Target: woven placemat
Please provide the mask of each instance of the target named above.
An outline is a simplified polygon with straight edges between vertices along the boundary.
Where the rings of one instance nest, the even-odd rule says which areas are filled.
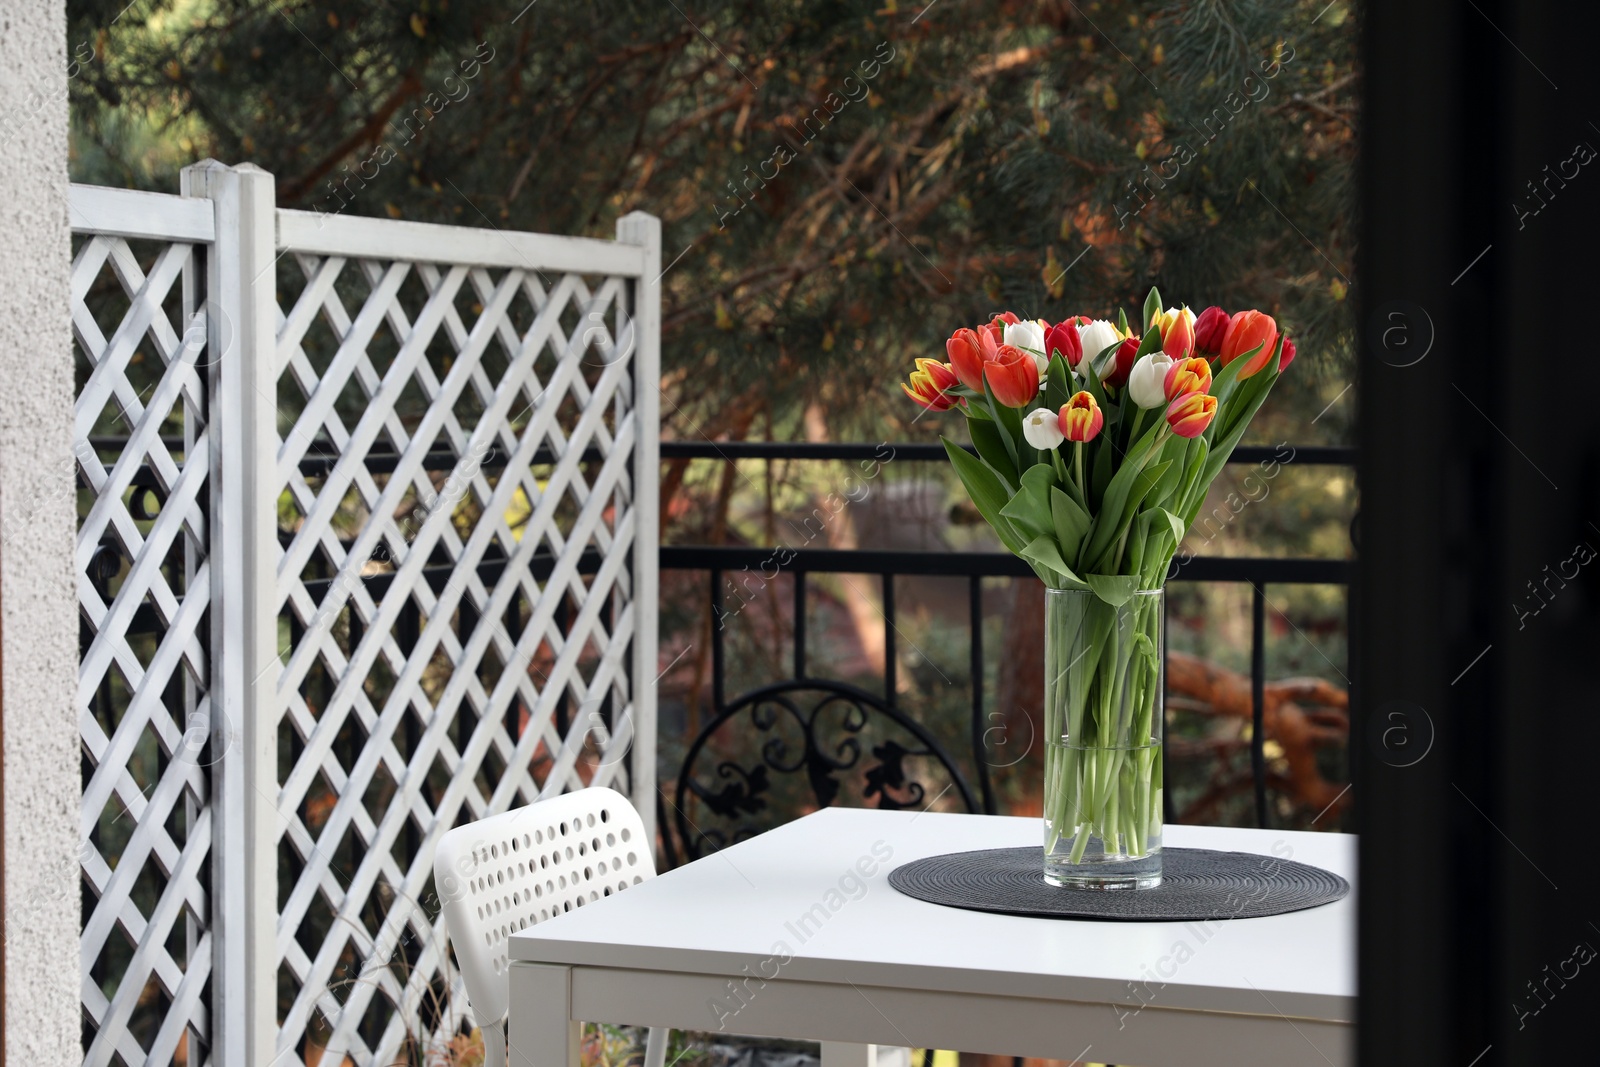
[[[1349,882],[1336,874],[1307,864],[1256,854],[1181,848],[1164,848],[1161,886],[1144,890],[1088,891],[1053,886],[1043,881],[1041,849],[1037,846],[953,853],[924,858],[894,869],[889,876],[890,885],[910,897],[950,907],[1035,917],[1121,921],[1167,922],[1262,917],[1301,910],[1337,901],[1349,893]]]

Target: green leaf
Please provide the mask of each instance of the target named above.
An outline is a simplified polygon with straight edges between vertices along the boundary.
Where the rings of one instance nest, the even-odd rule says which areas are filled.
[[[1095,451],[1088,471],[1090,484],[1090,499],[1097,512],[1103,511],[1103,503],[1108,486],[1112,482],[1115,451],[1111,441],[1103,434],[1095,441]]]
[[[1241,390],[1236,409],[1224,435],[1211,440],[1208,454],[1199,475],[1201,484],[1206,488],[1215,479],[1248,428],[1252,419],[1264,402],[1278,376],[1277,371],[1267,370],[1249,379],[1244,384],[1249,388],[1248,392]],[[1210,437],[1215,424],[1204,435]],[[1202,488],[1199,495],[1202,501],[1205,493]]]
[[[1139,472],[1127,496],[1120,518],[1108,511],[1102,511],[1102,519],[1110,517],[1115,521],[1113,536],[1104,549],[1098,561],[1102,568],[1119,569],[1119,561],[1116,557],[1126,543],[1124,539],[1124,532],[1129,530],[1136,518],[1143,500],[1173,464],[1171,460],[1163,460]],[[1092,562],[1097,558],[1092,554],[1084,557]]]
[[[1150,516],[1150,521],[1153,526],[1158,526],[1163,518],[1165,519],[1172,533],[1175,543],[1181,541],[1187,529],[1187,524],[1177,515],[1163,507],[1156,507],[1146,511],[1145,515]]]
[[[1141,631],[1136,631],[1132,641],[1133,650],[1146,661],[1147,667],[1153,674],[1159,670],[1159,666],[1156,647],[1149,635]]]
[[[1144,465],[1152,459],[1148,454],[1156,434],[1162,424],[1157,424],[1144,434],[1123,459],[1122,465],[1109,480],[1096,512],[1096,520],[1093,532],[1085,548],[1084,559],[1098,559],[1116,539],[1124,525],[1122,518],[1127,498],[1135,480],[1142,472]],[[1109,469],[1109,449],[1107,449],[1107,466]]]
[[[1160,588],[1176,545],[1169,519],[1163,519],[1159,513],[1165,509],[1143,511],[1138,519],[1138,529],[1132,539],[1133,550],[1129,554],[1129,572],[1140,575],[1143,589]]]
[[[1021,446],[1027,446],[1027,442],[1022,437],[1022,413],[995,402],[995,398],[986,394],[989,399],[989,413],[995,418],[995,426],[1000,427],[1006,452],[1011,455],[1011,464],[1017,471],[1027,467],[1026,462],[1022,462]]]
[[[1037,464],[1023,472],[1020,480],[1023,487],[1028,491],[1038,497],[1041,502],[1048,506],[1048,495],[1050,488],[1056,484],[1056,477],[1052,468],[1043,464]]]
[[[1069,564],[1079,559],[1081,545],[1092,524],[1090,516],[1070,495],[1059,488],[1053,486],[1050,493],[1050,504],[1054,528],[1064,558]]]
[[[1127,390],[1123,389],[1117,399],[1102,407],[1102,412],[1104,423],[1101,433],[1102,437],[1113,433],[1121,421],[1123,408],[1126,402]]]
[[[1207,448],[1199,454],[1199,465],[1193,474],[1186,475],[1186,494],[1183,514],[1187,522],[1192,523],[1203,503],[1209,486],[1215,479],[1248,428],[1251,421],[1269,394],[1279,375],[1276,364],[1281,355],[1281,345],[1266,369],[1238,384],[1237,392],[1225,413],[1220,407],[1218,417],[1199,440],[1207,443]],[[1230,364],[1226,370],[1232,370],[1236,364]]]
[[[1130,389],[1123,388],[1117,405],[1119,414],[1118,425],[1123,437],[1126,438],[1128,428],[1138,422],[1143,411],[1133,400]]]
[[[1172,499],[1180,490],[1187,467],[1186,456],[1189,442],[1174,436],[1168,442],[1162,455],[1170,457],[1170,465],[1158,483],[1146,498],[1146,505],[1165,505],[1169,502],[1177,502]]]
[[[997,421],[1004,429],[1018,447],[1020,457],[1022,449],[1033,447],[1026,444],[1026,439],[1023,433],[1023,426],[1022,419],[1024,412],[1019,409],[997,405]],[[1027,463],[1019,461],[1018,467],[1019,471],[1026,469]]]
[[[1082,579],[1100,600],[1114,607],[1118,607],[1130,600],[1140,587],[1140,578],[1136,575],[1119,575],[1085,574]]]
[[[1158,289],[1152,286],[1144,304],[1144,327],[1148,330],[1155,322],[1157,317],[1161,315],[1163,311],[1161,298]]]
[[[1225,407],[1219,403],[1219,409],[1214,425],[1221,424],[1210,434],[1213,438],[1228,436],[1242,421],[1247,422],[1252,418],[1279,375],[1277,364],[1281,356],[1282,338],[1281,335],[1273,353],[1266,366],[1255,375],[1240,382],[1231,402]]]
[[[1185,463],[1178,504],[1178,514],[1185,519],[1186,525],[1192,523],[1198,506],[1196,499],[1203,502],[1209,482],[1204,485],[1198,484],[1209,450],[1209,443],[1203,435],[1191,441],[1191,450]]]
[[[1054,483],[1054,471],[1046,465],[1034,465],[1022,474],[1022,487],[1001,510],[1000,514],[1009,519],[1025,535],[1031,538],[1054,537],[1055,531],[1049,495]]]
[[[1120,330],[1124,335],[1128,335],[1132,332],[1129,328],[1126,314],[1124,309],[1118,308],[1118,314],[1119,326]]]
[[[1000,512],[1009,501],[1009,493],[997,474],[982,461],[947,439],[941,438],[951,462],[974,504],[1008,550],[1018,554],[1026,541]]]
[[[1219,407],[1219,416],[1227,404],[1238,382],[1238,375],[1250,357],[1259,351],[1261,346],[1258,345],[1249,352],[1234,359],[1214,375],[1210,393],[1217,398]]]
[[[1134,484],[1125,507],[1126,518],[1130,523],[1144,503],[1146,498],[1163,479],[1174,465],[1171,459],[1163,459],[1146,467],[1139,475]]]
[[[1091,373],[1087,376],[1088,382],[1082,387],[1096,397],[1097,402],[1105,407],[1106,401],[1101,382],[1102,375],[1101,371],[1107,361],[1121,344],[1120,339],[1117,343],[1104,349],[1093,357],[1090,363]],[[1090,359],[1089,353],[1084,353],[1084,359]]]
[[[999,474],[1009,492],[1014,492],[1019,484],[1019,475],[1015,464],[1004,442],[1003,431],[991,418],[969,420],[968,427],[973,443],[982,459]]]
[[[1048,365],[1044,391],[1044,406],[1049,410],[1058,412],[1068,401],[1073,393],[1071,371],[1065,359],[1060,356],[1053,356]]]
[[[1062,559],[1053,537],[1042,536],[1034,539],[1017,552],[1020,557],[1028,561],[1050,588],[1079,588],[1083,584]]]
[[[1144,335],[1136,352],[1136,358],[1161,350],[1162,338],[1158,326],[1151,326]]]

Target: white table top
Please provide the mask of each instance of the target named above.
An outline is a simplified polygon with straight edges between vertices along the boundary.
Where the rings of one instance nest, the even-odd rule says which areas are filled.
[[[511,960],[733,976],[762,972],[762,962],[780,953],[793,957],[781,965],[784,980],[835,982],[967,993],[1254,1013],[1269,1011],[1295,1017],[1352,1023],[1355,1017],[1355,894],[1330,905],[1284,915],[1204,924],[1080,921],[1009,916],[943,907],[904,896],[887,884],[888,870],[913,860],[946,852],[1042,844],[1039,819],[828,808],[511,937]],[[1352,835],[1168,825],[1164,844],[1256,853],[1309,863],[1340,874],[1355,886],[1356,839]]]

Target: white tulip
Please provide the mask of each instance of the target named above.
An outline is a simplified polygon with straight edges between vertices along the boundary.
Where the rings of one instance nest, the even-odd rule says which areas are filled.
[[[1129,395],[1138,406],[1146,409],[1164,406],[1166,402],[1165,391],[1165,379],[1174,360],[1163,352],[1157,351],[1139,358],[1131,369],[1128,382]]]
[[[1119,343],[1122,338],[1113,324],[1104,320],[1094,320],[1088,324],[1078,326],[1083,356],[1077,369],[1085,377],[1089,377],[1091,364],[1106,349]],[[1115,369],[1115,360],[1107,359],[1099,374],[1101,381]]]
[[[1028,443],[1035,448],[1045,450],[1054,448],[1063,443],[1064,437],[1059,425],[1059,417],[1056,412],[1041,407],[1026,414],[1023,418],[1023,434]]]
[[[1044,328],[1040,322],[1033,320],[1024,320],[1017,323],[1003,325],[1002,343],[1024,350],[1034,357],[1041,376],[1047,371],[1048,363],[1047,354],[1043,352],[1044,346]]]

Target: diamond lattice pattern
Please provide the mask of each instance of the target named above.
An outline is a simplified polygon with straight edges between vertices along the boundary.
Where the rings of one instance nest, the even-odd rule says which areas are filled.
[[[627,279],[289,254],[280,266],[277,366],[281,674],[276,688],[279,724],[279,1062],[389,1064],[462,1026],[465,1002],[451,968],[430,874],[434,845],[451,826],[591,783],[627,790],[625,753],[631,737],[629,654],[636,610],[632,595],[633,355]]]
[[[78,487],[77,568],[81,651],[78,694],[83,761],[80,856],[84,889],[81,953],[85,1064],[197,1064],[209,1062],[208,982],[212,958],[208,898],[212,809],[208,803],[209,764],[221,754],[210,739],[207,659],[210,589],[206,529],[208,474],[206,323],[203,310],[194,310],[195,246],[181,243],[136,242],[97,234],[78,238],[70,290],[77,370],[73,460]]]

